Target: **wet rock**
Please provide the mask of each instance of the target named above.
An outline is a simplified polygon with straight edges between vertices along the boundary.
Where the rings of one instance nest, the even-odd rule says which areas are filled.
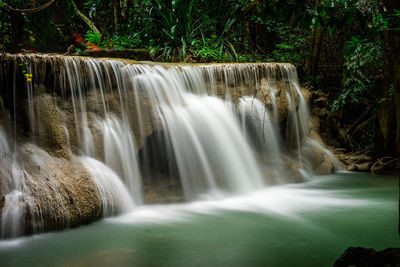
[[[324,160],[320,163],[318,167],[316,167],[314,173],[318,175],[328,175],[334,173],[335,169],[334,165],[333,164],[330,159],[326,156],[324,156]]]
[[[327,147],[325,143],[322,138],[316,130],[311,130],[310,133],[309,137],[317,142],[321,147],[325,148]]]
[[[31,144],[25,144],[21,150],[21,155],[24,159],[24,177],[25,189],[27,193],[24,200],[25,210],[25,234],[60,229],[67,227],[75,227],[83,223],[87,223],[101,217],[102,213],[102,207],[101,202],[97,188],[91,176],[76,157],[72,157],[69,161],[63,158],[55,158],[46,152]]]
[[[371,162],[372,160],[373,159],[369,156],[364,154],[349,154],[345,156],[344,160],[349,161],[360,164],[360,163]]]
[[[357,171],[369,171],[370,168],[372,164],[371,162],[367,162],[360,164],[356,165],[357,169]]]
[[[302,153],[302,157],[304,157],[307,161],[307,162],[311,164],[310,168],[314,169],[318,168],[324,162],[325,158],[323,151],[317,146],[310,142],[308,142],[303,146]]]
[[[380,251],[377,252],[372,258],[372,266],[394,266],[399,267],[400,265],[400,248],[387,248],[387,249]]]
[[[288,181],[292,183],[296,183],[303,182],[304,180],[304,178],[301,172],[300,171],[302,167],[300,163],[288,161],[285,159],[284,158],[285,165],[288,167],[286,171],[288,176]]]
[[[318,144],[313,146],[313,152],[309,156],[308,160],[314,163],[312,165],[315,174],[320,175],[326,175],[331,174],[336,171],[335,164],[340,165],[341,164],[334,163],[330,157],[325,153],[331,153],[330,149],[327,146],[318,132],[314,127],[310,132],[309,138]],[[314,118],[313,122],[318,118]],[[341,168],[341,166],[338,167]]]
[[[367,163],[359,164],[353,164],[353,163],[348,165],[347,168],[348,171],[360,171],[364,172],[369,171],[372,164],[371,162],[365,162]]]
[[[182,186],[179,180],[175,177],[169,176],[165,174],[158,172],[153,172],[152,179],[145,183],[144,188],[145,194],[144,192],[144,197],[145,203],[175,203],[184,201]]]
[[[340,152],[342,151],[337,151],[336,155],[339,160],[345,165],[347,170],[352,171],[369,171],[373,163],[373,161],[371,157],[367,155],[363,154],[347,153],[347,154]]]
[[[328,116],[330,112],[329,112],[327,108],[313,108],[312,111],[313,115],[314,114],[320,118],[324,118]]]
[[[353,247],[349,247],[335,262],[333,266],[336,267],[346,267],[353,266],[355,267],[360,266],[364,267],[369,266],[371,256],[375,254],[376,252],[375,250],[371,248]]]
[[[357,169],[356,165],[352,164],[348,164],[350,165],[347,165],[346,169],[349,171],[356,171]]]
[[[314,107],[323,108],[324,108],[328,107],[329,103],[328,98],[325,94],[320,91],[314,91],[313,90],[312,95],[313,101],[312,99],[313,105]]]
[[[312,98],[312,94],[308,89],[304,88],[300,88],[301,90],[302,96],[303,96],[306,103],[309,104],[311,103]]]
[[[34,106],[36,110],[36,114],[38,115],[36,129],[39,133],[38,132],[37,136],[43,138],[39,141],[41,141],[42,145],[47,148],[50,153],[58,157],[69,159],[70,153],[67,144],[65,133],[61,119],[60,113],[56,105],[56,100],[48,94],[42,94],[34,99]]]
[[[265,105],[272,107],[273,103],[273,98],[275,98],[278,116],[278,121],[284,121],[287,117],[289,113],[289,106],[288,95],[291,91],[290,86],[284,82],[279,80],[274,84],[269,83],[262,79],[261,78],[260,87],[256,91],[255,95],[258,99],[262,100]],[[307,103],[310,103],[311,97],[311,93],[305,88],[300,88],[301,93]],[[298,93],[294,92],[292,96],[296,109],[298,108],[300,99]],[[272,90],[270,89],[273,85]]]
[[[320,118],[316,116],[312,116],[310,121],[309,124],[309,128],[310,130],[314,130],[318,133],[319,133],[320,123]]]
[[[135,60],[143,61],[152,59],[150,53],[151,52],[147,49],[132,49],[114,50],[108,49],[110,50],[101,49],[103,50],[86,50],[79,54],[81,56],[95,57],[106,58],[121,58]]]
[[[400,266],[400,248],[389,248],[378,252],[372,248],[354,247],[349,247],[335,262],[333,266],[336,267],[380,267],[384,266],[391,267],[396,267]]]

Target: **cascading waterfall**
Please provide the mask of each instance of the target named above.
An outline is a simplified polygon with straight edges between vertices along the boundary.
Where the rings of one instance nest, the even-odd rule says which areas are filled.
[[[29,126],[22,139],[14,130],[15,148],[27,143],[49,152],[43,152],[43,159],[52,158],[54,166],[79,161],[91,176],[102,204],[103,215],[107,216],[119,212],[127,212],[144,201],[144,182],[152,180],[152,171],[157,171],[178,180],[186,200],[195,200],[201,198],[219,198],[253,191],[270,184],[283,183],[312,175],[316,164],[308,162],[315,150],[334,161],[334,157],[323,146],[309,139],[310,126],[310,115],[307,102],[299,86],[295,68],[287,64],[262,64],[156,65],[149,63],[132,63],[119,60],[99,60],[87,58],[54,56],[55,57],[10,55],[9,66],[2,69],[2,83],[5,91],[1,95],[5,100],[14,99],[9,108],[14,119],[14,129],[21,127],[19,123],[16,96],[26,99]],[[12,186],[2,186],[0,193],[5,195],[1,221],[2,237],[18,236],[22,231],[13,229],[26,220],[26,209],[21,201],[30,190],[23,190],[25,180],[37,181],[29,177],[34,164],[38,165],[36,172],[42,171],[40,162],[30,163],[24,168],[24,149],[10,150],[11,143],[6,137],[5,132],[0,126],[0,179],[11,181]],[[32,80],[19,80],[21,70],[25,73],[32,74]],[[66,189],[68,205],[75,206],[73,197]],[[68,223],[71,212],[66,208],[62,215]],[[57,195],[61,204],[65,194],[45,193],[49,196]],[[54,192],[59,184],[54,181]],[[29,217],[41,212],[40,208]],[[83,169],[78,175],[85,175]]]
[[[90,173],[95,181],[103,204],[103,212],[104,216],[109,216],[114,214],[117,209],[123,212],[127,212],[133,209],[135,203],[131,199],[128,191],[116,173],[101,162],[93,158],[87,157],[82,157],[80,159],[82,163]]]
[[[260,100],[249,96],[241,97],[238,107],[238,111],[241,116],[242,131],[247,139],[250,143],[253,150],[258,151],[262,160],[261,163],[261,167],[263,170],[274,183],[283,183],[287,182],[283,164],[281,159],[282,155],[282,151],[280,147],[280,142],[277,131],[278,127],[276,122],[273,118],[277,116],[270,112]],[[274,168],[269,168],[269,166],[274,166]]]
[[[109,117],[104,120],[96,121],[100,127],[100,131],[103,133],[104,155],[105,164],[120,173],[128,189],[132,194],[132,197],[138,205],[142,202],[141,184],[138,178],[140,176],[139,169],[136,158],[136,147],[132,131],[127,125],[123,123],[117,118],[110,114]],[[135,179],[131,178],[133,177],[138,177]]]
[[[5,194],[3,208],[1,216],[1,238],[5,238],[20,235],[22,231],[20,223],[22,215],[20,202],[22,201],[22,187],[21,183],[23,179],[20,172],[16,161],[12,151],[11,144],[3,128],[0,125],[0,171],[3,177],[8,177],[9,179],[1,181],[2,187],[6,188],[7,194]]]
[[[163,123],[167,138],[173,148],[173,152],[178,164],[178,168],[186,198],[194,198],[202,192],[207,193],[217,193],[223,191],[236,193],[252,191],[265,185],[258,165],[252,152],[239,128],[232,111],[227,103],[215,97],[187,95],[184,99],[184,106],[163,106],[160,111],[164,118]]]

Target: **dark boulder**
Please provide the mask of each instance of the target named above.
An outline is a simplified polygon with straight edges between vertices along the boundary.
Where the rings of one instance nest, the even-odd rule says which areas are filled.
[[[378,252],[372,248],[354,247],[349,247],[336,261],[333,266],[336,267],[379,267],[383,266],[388,267],[400,267],[400,248],[389,248]]]

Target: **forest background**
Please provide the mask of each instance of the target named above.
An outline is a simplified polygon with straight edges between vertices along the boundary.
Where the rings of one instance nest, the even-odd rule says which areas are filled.
[[[382,164],[390,164],[394,169],[399,168],[400,142],[400,1],[396,0],[175,0],[5,0],[0,0],[0,53],[66,53],[82,54],[87,50],[111,50],[140,49],[146,51],[154,61],[193,62],[287,62],[296,65],[302,85],[314,92],[316,102],[320,101],[324,105],[314,115],[325,118],[321,132],[328,145],[354,152],[366,154]]]

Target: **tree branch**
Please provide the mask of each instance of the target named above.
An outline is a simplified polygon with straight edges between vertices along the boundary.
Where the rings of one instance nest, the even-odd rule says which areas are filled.
[[[52,0],[47,3],[41,6],[36,8],[26,9],[19,9],[13,8],[7,5],[5,6],[0,7],[1,8],[5,9],[9,11],[20,12],[29,13],[38,12],[45,9],[51,5],[56,1],[54,0]]]
[[[74,10],[79,17],[96,33],[100,33],[100,32],[91,20],[82,13],[77,7],[74,1],[72,0],[71,1],[71,2],[73,6]]]

